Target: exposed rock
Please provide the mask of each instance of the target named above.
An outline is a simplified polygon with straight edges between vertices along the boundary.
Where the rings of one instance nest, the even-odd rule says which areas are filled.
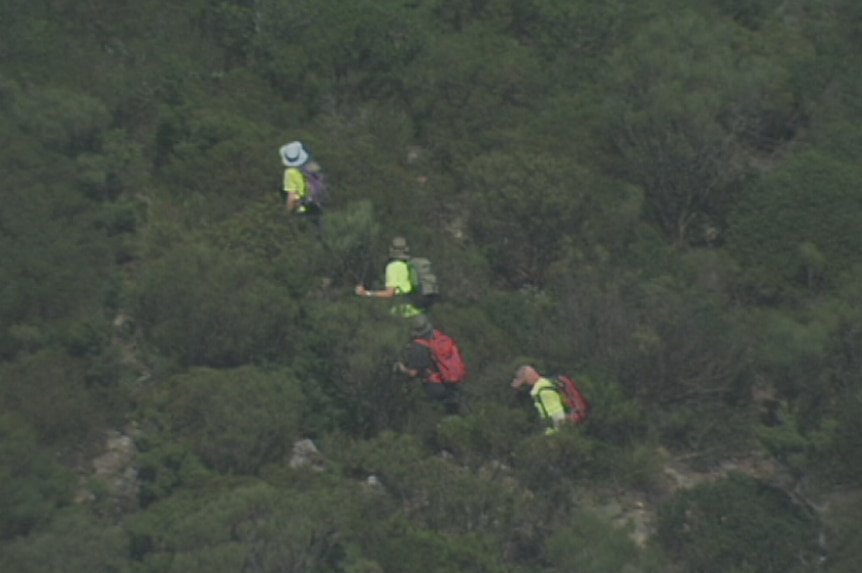
[[[294,469],[303,468],[308,468],[317,471],[322,471],[325,465],[325,461],[322,455],[316,447],[313,441],[309,439],[302,439],[294,443],[291,457],[289,461],[289,466]]]
[[[374,494],[380,494],[385,493],[385,489],[380,479],[375,475],[373,474],[368,476],[362,484],[363,488],[368,492]]]
[[[104,451],[92,460],[90,468],[82,478],[84,484],[75,495],[74,499],[76,503],[87,503],[95,501],[99,497],[90,484],[93,479],[104,488],[104,495],[113,502],[120,511],[130,511],[137,507],[137,502],[139,486],[136,464],[138,452],[133,440],[129,435],[111,429],[106,436]]]

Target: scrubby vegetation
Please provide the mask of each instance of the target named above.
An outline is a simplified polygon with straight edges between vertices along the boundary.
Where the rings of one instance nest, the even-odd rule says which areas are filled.
[[[599,3],[588,0],[230,0],[57,2],[8,0],[0,8],[0,158],[3,198],[0,226],[0,571],[425,573],[460,572],[849,572],[858,570],[862,408],[862,237],[862,97],[858,64],[862,4],[848,0],[647,0]],[[354,297],[355,283],[380,287],[387,243],[397,234],[433,261],[445,295],[431,318],[460,343],[469,368],[464,416],[447,418],[391,369],[408,329],[388,315],[385,302]],[[507,387],[515,367],[524,362],[577,377],[594,408],[586,425],[544,437],[528,399]],[[334,196],[319,237],[279,205],[279,145],[301,138],[326,170]],[[134,438],[134,496],[120,501],[105,472],[92,469],[109,429]],[[656,517],[645,536],[606,514],[607,505],[635,499]],[[684,463],[713,479],[669,487],[666,467]],[[308,438],[320,452],[312,465],[291,464],[295,443]],[[770,460],[772,472],[722,470],[751,458]]]

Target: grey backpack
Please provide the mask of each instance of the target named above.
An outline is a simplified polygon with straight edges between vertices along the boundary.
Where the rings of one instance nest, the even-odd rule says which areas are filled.
[[[429,259],[421,257],[412,257],[407,262],[410,273],[411,290],[410,295],[412,303],[419,308],[423,309],[427,309],[436,301],[439,296],[439,285],[436,276],[433,271],[431,263]]]

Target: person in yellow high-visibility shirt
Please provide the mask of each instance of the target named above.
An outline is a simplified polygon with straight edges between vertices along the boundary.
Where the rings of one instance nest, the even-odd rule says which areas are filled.
[[[533,366],[525,365],[517,369],[514,380],[510,383],[513,388],[519,388],[524,385],[530,386],[530,394],[542,420],[548,424],[545,434],[552,434],[557,432],[566,419],[566,413],[562,398],[554,383],[539,374]]]
[[[314,173],[320,173],[320,165],[313,160],[302,142],[298,141],[293,141],[281,147],[279,153],[285,168],[282,183],[282,193],[284,197],[287,212],[291,214],[310,215],[320,215],[320,206],[310,201],[309,184],[304,171]]]
[[[410,278],[410,269],[407,262],[410,258],[408,243],[403,237],[395,237],[389,248],[389,260],[385,269],[385,289],[375,291],[367,289],[362,284],[355,286],[355,293],[359,296],[377,298],[385,298],[393,300],[392,314],[405,318],[411,318],[423,314],[422,310],[412,303],[409,296],[413,289]]]

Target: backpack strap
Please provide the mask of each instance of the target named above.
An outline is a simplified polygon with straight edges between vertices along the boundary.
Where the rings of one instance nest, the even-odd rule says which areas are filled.
[[[559,396],[561,396],[559,389],[556,386],[552,378],[547,378],[552,384],[552,386],[546,386],[539,389],[534,398],[534,402],[542,412],[543,418],[547,423],[552,423],[552,419],[548,413],[541,396],[543,392],[551,391],[555,393]]]

